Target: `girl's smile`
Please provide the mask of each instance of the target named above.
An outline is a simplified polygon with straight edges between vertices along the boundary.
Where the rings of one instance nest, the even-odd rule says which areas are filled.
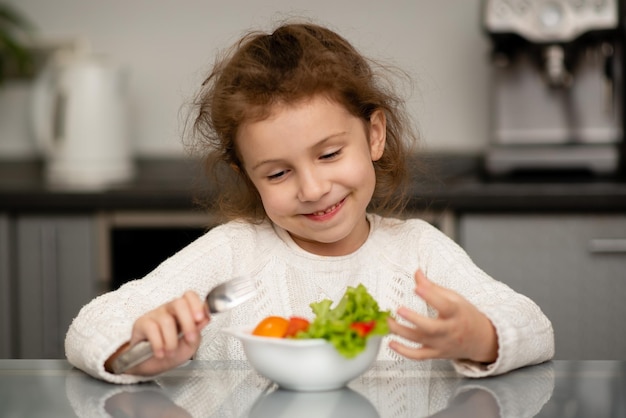
[[[343,198],[341,201],[324,210],[318,211],[308,215],[307,216],[314,220],[325,221],[323,220],[330,219],[336,213],[338,212],[345,201]]]
[[[322,255],[343,255],[353,252],[361,246],[368,236],[369,228],[365,214],[373,193],[376,181],[373,162],[381,158],[385,142],[385,117],[382,111],[375,111],[368,122],[352,115],[341,104],[319,95],[292,105],[276,104],[268,118],[244,124],[239,131],[236,142],[243,161],[244,169],[259,193],[267,216],[277,225],[288,231],[296,243],[307,251]]]

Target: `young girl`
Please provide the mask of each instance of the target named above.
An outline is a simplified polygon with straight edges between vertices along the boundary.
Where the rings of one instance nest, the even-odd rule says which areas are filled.
[[[232,220],[216,227],[160,265],[151,274],[95,299],[83,308],[71,326],[65,339],[68,361],[92,375],[112,382],[129,383],[148,380],[191,359],[245,359],[239,343],[219,330],[226,326],[252,324],[269,315],[311,317],[309,303],[325,298],[338,301],[348,287],[363,283],[383,309],[394,309],[397,320],[390,320],[391,335],[378,356],[386,360],[446,358],[452,360],[458,373],[475,377],[492,375],[551,359],[555,348],[551,324],[533,302],[483,273],[453,241],[431,225],[418,219],[401,220],[380,214],[401,213],[408,173],[409,142],[414,138],[401,102],[377,72],[379,68],[359,54],[347,41],[332,31],[314,24],[284,24],[271,33],[249,33],[214,67],[198,97],[198,112],[193,126],[208,165],[220,173],[217,208]],[[217,284],[240,275],[254,276],[256,291],[254,298],[230,311],[211,316],[203,304],[207,291]],[[110,364],[122,351],[142,340],[151,342],[154,357],[120,375],[112,374]]]

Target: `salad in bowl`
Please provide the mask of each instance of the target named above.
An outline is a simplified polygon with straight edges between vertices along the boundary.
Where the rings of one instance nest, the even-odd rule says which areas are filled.
[[[348,287],[340,301],[333,307],[332,301],[327,299],[309,304],[315,317],[311,320],[299,317],[286,318],[278,316],[270,316],[252,325],[225,329],[226,332],[240,340],[249,363],[257,372],[278,384],[281,388],[300,391],[322,391],[342,388],[369,368],[377,357],[383,336],[389,332],[387,322],[390,312],[380,310],[378,304],[361,283],[355,287]]]

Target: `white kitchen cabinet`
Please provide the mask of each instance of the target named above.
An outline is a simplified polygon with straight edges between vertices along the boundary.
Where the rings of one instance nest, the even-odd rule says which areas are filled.
[[[63,346],[65,334],[73,318],[84,304],[97,295],[97,229],[94,217],[87,215],[55,216],[34,216],[26,215],[16,218],[16,270],[17,274],[16,287],[17,300],[16,319],[18,334],[17,354],[19,358],[65,358]]]
[[[533,299],[551,320],[555,329],[556,359],[626,359],[626,216],[617,214],[464,214],[459,217],[458,240],[477,264],[492,276]]]

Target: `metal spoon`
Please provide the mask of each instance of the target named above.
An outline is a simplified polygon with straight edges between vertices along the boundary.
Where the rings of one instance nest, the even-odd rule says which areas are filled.
[[[218,313],[232,308],[244,302],[252,297],[255,292],[254,282],[251,277],[245,276],[232,279],[221,284],[212,289],[208,294],[206,298],[206,303],[210,313]],[[128,350],[121,354],[112,362],[111,367],[114,374],[120,374],[133,367],[147,360],[153,356],[152,347],[148,341],[141,341]],[[183,337],[181,332],[179,338]]]

